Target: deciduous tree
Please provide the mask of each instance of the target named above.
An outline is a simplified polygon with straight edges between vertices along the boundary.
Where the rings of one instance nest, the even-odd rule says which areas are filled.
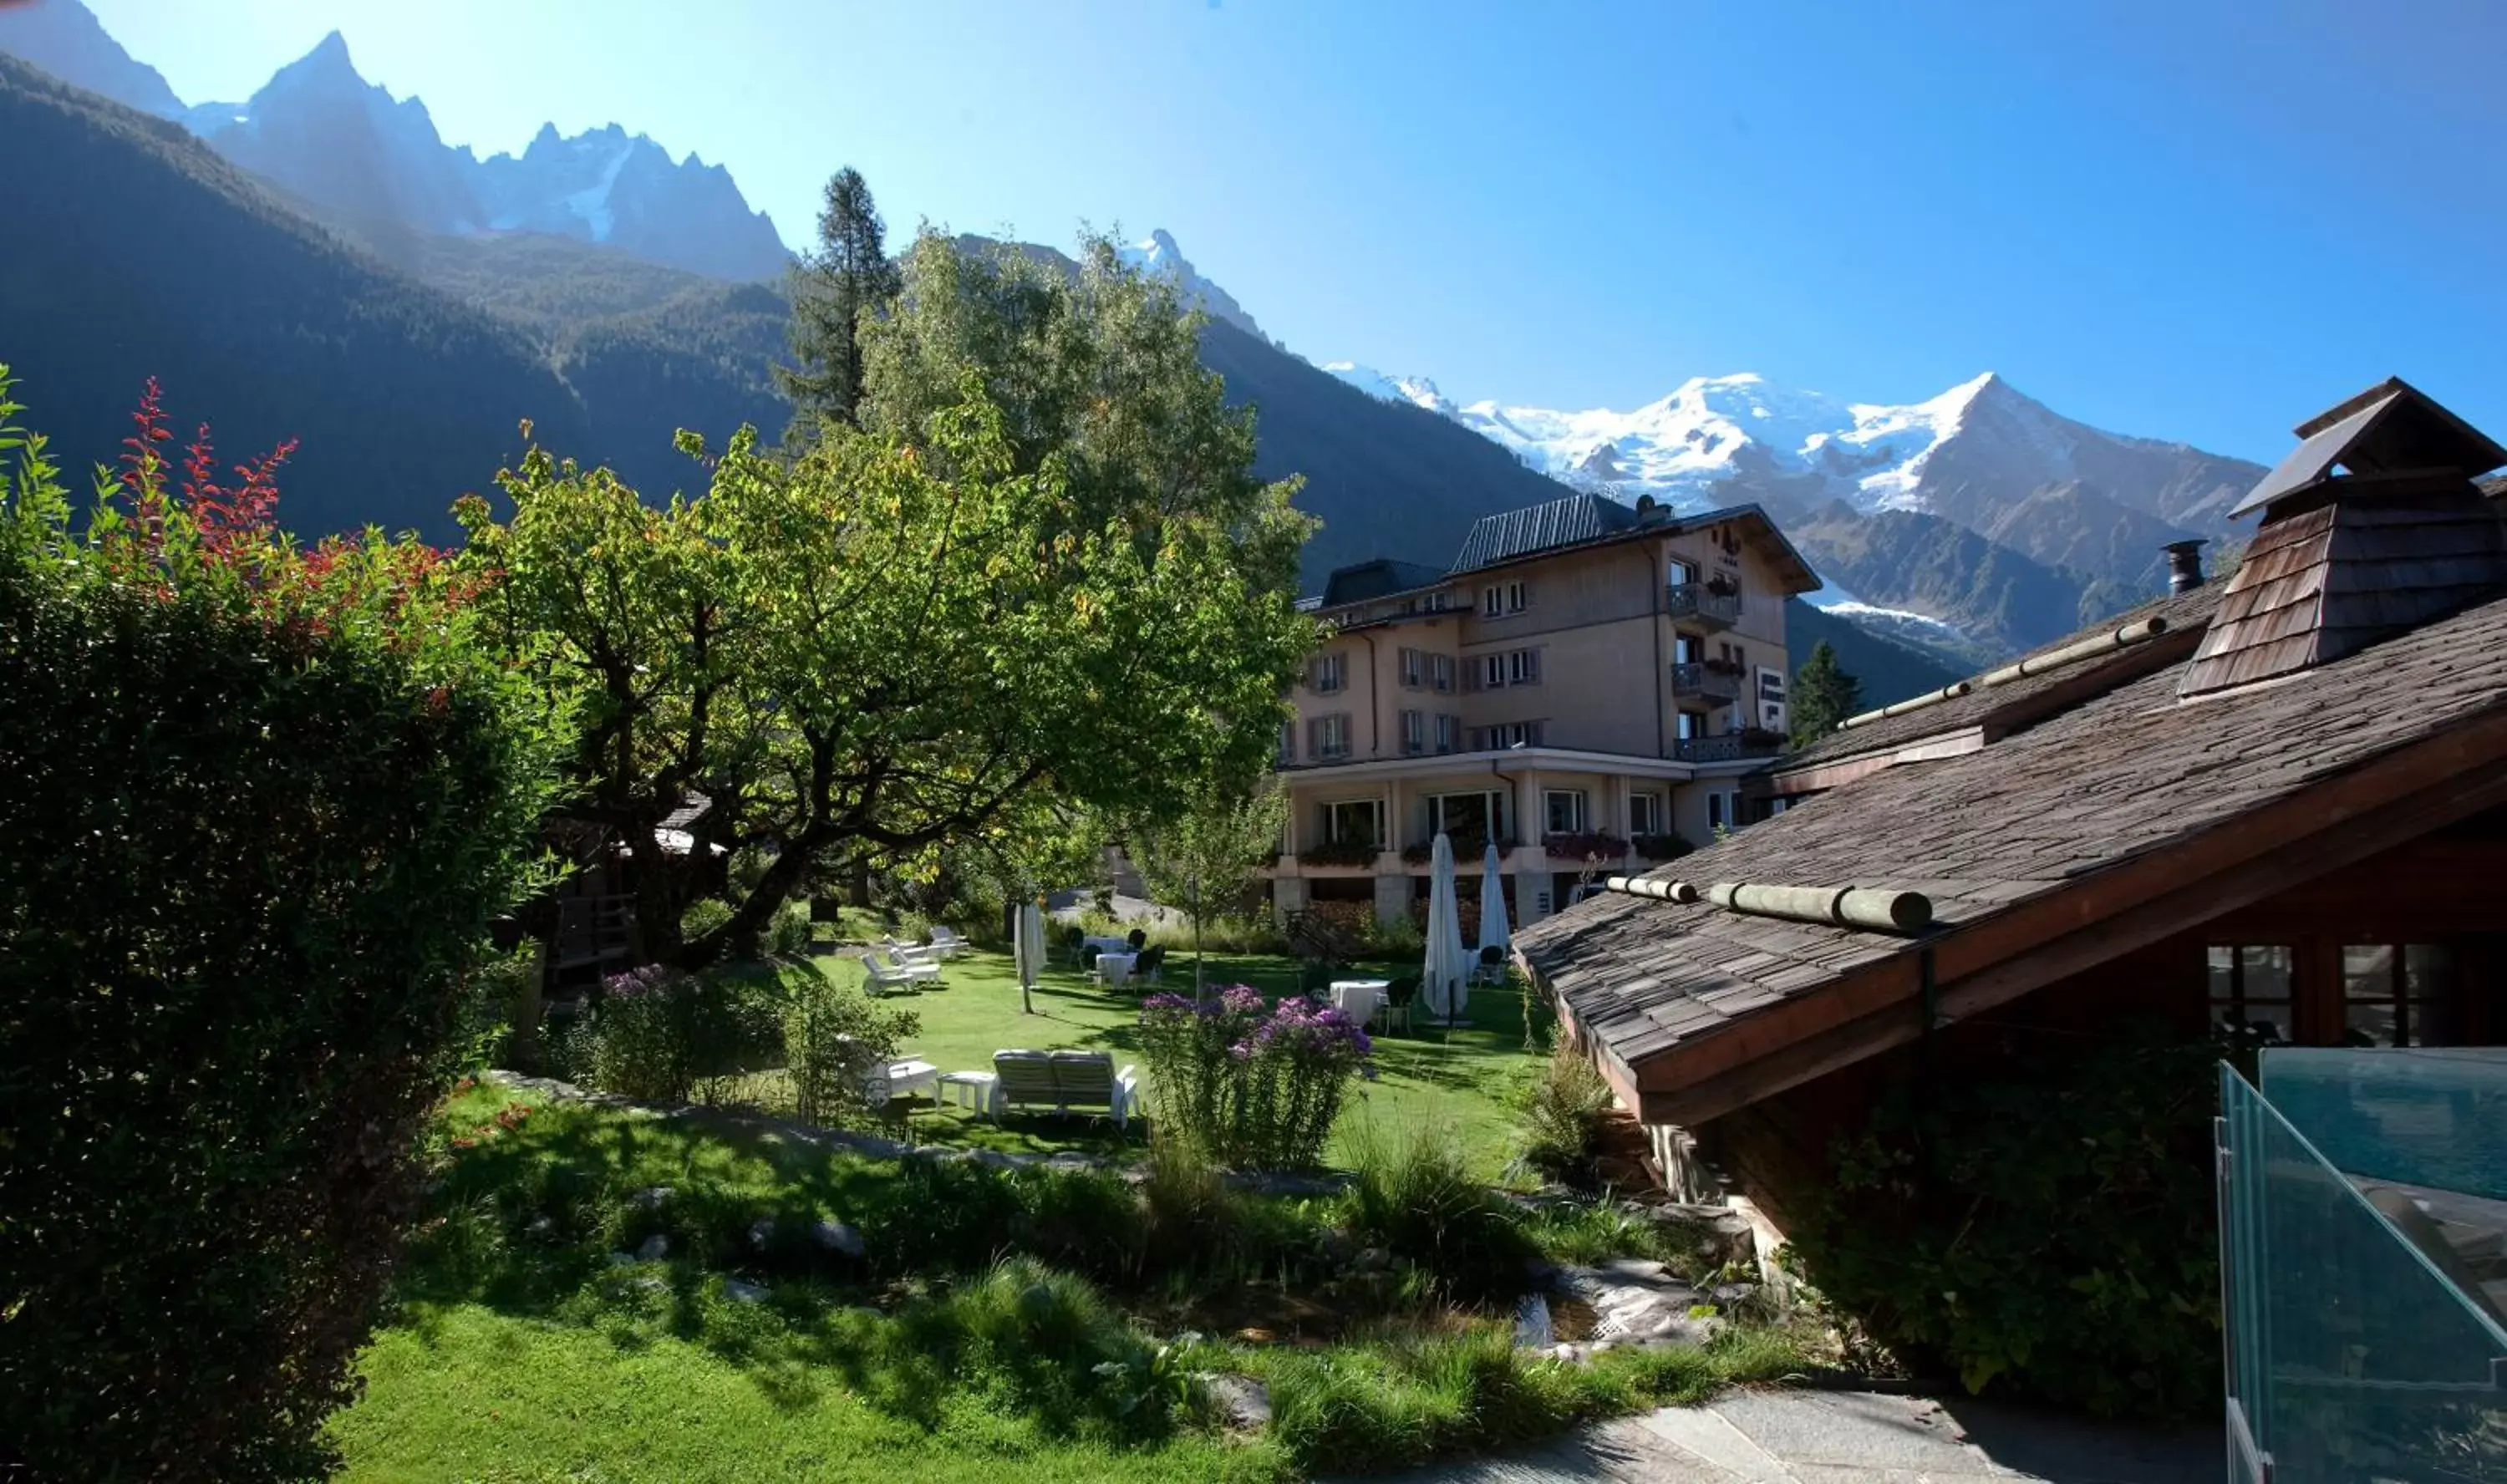
[[[1282,495],[1245,473],[1180,485],[1191,497],[1157,498],[1144,483],[1079,489],[1069,454],[1051,452],[1022,467],[1002,410],[969,367],[953,401],[905,428],[863,433],[837,425],[796,459],[766,457],[746,431],[713,457],[708,490],[656,509],[613,478],[535,451],[501,481],[514,512],[501,522],[478,499],[463,504],[470,564],[502,574],[480,601],[548,686],[581,701],[585,729],[571,768],[581,810],[625,841],[646,957],[695,967],[756,934],[806,880],[856,858],[901,861],[988,831],[1049,799],[1166,815],[1186,805],[1190,778],[1253,773],[1273,744],[1283,695],[1312,640],[1269,550],[1288,517]],[[735,846],[770,846],[775,859],[721,925],[683,943],[675,927],[697,881],[662,836],[662,821],[694,790],[709,795]],[[1166,394],[1155,367],[1141,374],[1145,394]]]

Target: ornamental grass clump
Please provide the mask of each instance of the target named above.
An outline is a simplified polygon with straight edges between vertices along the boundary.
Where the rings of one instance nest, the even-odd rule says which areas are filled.
[[[1201,1001],[1164,993],[1143,1002],[1143,1043],[1158,1091],[1158,1116],[1171,1137],[1190,1138],[1220,1162],[1244,1169],[1297,1169],[1318,1165],[1353,1080],[1374,1077],[1373,1046],[1364,1030],[1343,1013],[1295,996],[1270,1005],[1251,987],[1231,986]]]

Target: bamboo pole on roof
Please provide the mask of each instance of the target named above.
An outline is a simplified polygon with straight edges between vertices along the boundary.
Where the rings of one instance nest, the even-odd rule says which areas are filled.
[[[1736,914],[1901,933],[1915,932],[1930,924],[1933,910],[1929,898],[1918,892],[1883,888],[1797,887],[1744,882],[1713,884],[1705,891],[1707,901]]]
[[[1700,899],[1698,889],[1688,882],[1620,876],[1603,878],[1600,886],[1611,891],[1680,904],[1694,903]]]

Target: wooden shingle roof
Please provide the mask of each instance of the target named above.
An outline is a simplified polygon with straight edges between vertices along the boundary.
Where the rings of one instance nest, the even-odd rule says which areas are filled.
[[[1834,733],[1785,756],[1777,771],[1786,774],[1872,753],[1893,752],[1920,742],[1983,726],[1991,730],[2014,729],[2040,714],[2042,702],[2098,685],[2100,675],[2115,683],[2147,671],[2148,655],[2127,650],[2048,670],[1989,689],[1978,688],[1958,698]],[[2029,651],[2029,657],[2050,654],[2089,638],[2155,618],[2163,620],[2173,640],[2165,649],[2181,659],[2208,622],[2226,585],[2224,577],[2183,594],[2169,595]]]
[[[1726,1066],[1775,1054],[1783,1039],[1753,1025],[1802,1001],[1876,983],[1872,969],[1962,939],[1980,944],[1995,921],[2025,907],[2072,900],[2068,893],[2149,858],[2223,838],[2222,827],[2461,728],[2489,739],[2490,722],[2507,723],[2507,599],[2495,599],[2284,681],[2180,702],[2178,664],[2157,670],[1984,749],[1917,768],[1895,769],[1818,797],[1653,873],[1666,879],[1901,887],[1932,896],[1936,926],[1917,939],[1752,917],[1605,892],[1517,933],[1517,953],[1634,1084],[1663,1085],[1650,1065]],[[2071,915],[2065,930],[2089,930],[2095,920]]]

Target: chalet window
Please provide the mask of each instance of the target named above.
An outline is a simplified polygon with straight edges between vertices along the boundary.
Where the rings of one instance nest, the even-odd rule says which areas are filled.
[[[1441,653],[1431,656],[1431,673],[1432,687],[1435,691],[1449,693],[1454,690],[1456,681],[1456,663],[1453,657]]]
[[[1702,638],[1687,633],[1677,633],[1674,639],[1674,663],[1684,665],[1700,663],[1704,658],[1704,646]]]
[[[1646,835],[1666,833],[1668,828],[1664,815],[1664,802],[1662,794],[1652,792],[1636,792],[1629,795],[1629,832],[1633,835]]]
[[[2440,945],[2385,944],[2343,947],[2344,1014],[2343,1044],[2355,1047],[2446,1045],[2452,1043],[2451,1003],[2455,979],[2453,954]]]
[[[1507,683],[1510,685],[1527,685],[1539,683],[1541,676],[1541,651],[1535,647],[1508,652],[1507,656]]]
[[[1309,680],[1310,688],[1319,694],[1333,694],[1342,690],[1345,683],[1345,654],[1334,652],[1319,656],[1312,662]]]
[[[1315,717],[1309,723],[1308,752],[1315,761],[1333,761],[1345,759],[1350,755],[1351,719],[1346,712]]]
[[[1460,749],[1462,729],[1460,716],[1451,714],[1439,714],[1435,718],[1435,750],[1439,754],[1456,752]]]
[[[1323,805],[1324,837],[1328,843],[1380,846],[1383,840],[1380,800],[1360,800]]]
[[[1735,831],[1743,826],[1741,794],[1736,790],[1715,790],[1706,795],[1708,822],[1710,830]]]
[[[1544,828],[1552,835],[1584,833],[1586,827],[1586,793],[1581,790],[1544,790]]]
[[[1685,741],[1702,738],[1707,735],[1708,715],[1703,712],[1684,710],[1677,713],[1676,737]]]
[[[1679,587],[1694,584],[1698,578],[1698,570],[1694,563],[1681,559],[1671,559],[1666,565],[1666,586]]]
[[[1295,729],[1293,721],[1283,721],[1280,726],[1276,753],[1276,762],[1283,766],[1293,764],[1295,756]]]
[[[2215,946],[2208,949],[2209,993],[2212,1022],[2219,1030],[2268,1044],[2286,1044],[2295,1041],[2293,949],[2285,945]]]
[[[1507,676],[1508,672],[1507,656],[1503,653],[1493,653],[1479,658],[1480,685],[1482,689],[1501,689],[1508,683]]]
[[[1451,594],[1443,589],[1428,595],[1425,604],[1427,611],[1439,612],[1447,610],[1450,604]]]
[[[1523,612],[1527,605],[1528,591],[1526,583],[1520,580],[1508,582],[1506,586],[1507,611],[1510,614]]]
[[[1405,688],[1417,689],[1422,687],[1426,680],[1426,657],[1422,651],[1414,648],[1402,648],[1399,652],[1400,683]]]
[[[1428,744],[1428,725],[1426,712],[1415,709],[1406,709],[1400,712],[1401,748],[1405,755],[1416,755],[1426,752]]]

